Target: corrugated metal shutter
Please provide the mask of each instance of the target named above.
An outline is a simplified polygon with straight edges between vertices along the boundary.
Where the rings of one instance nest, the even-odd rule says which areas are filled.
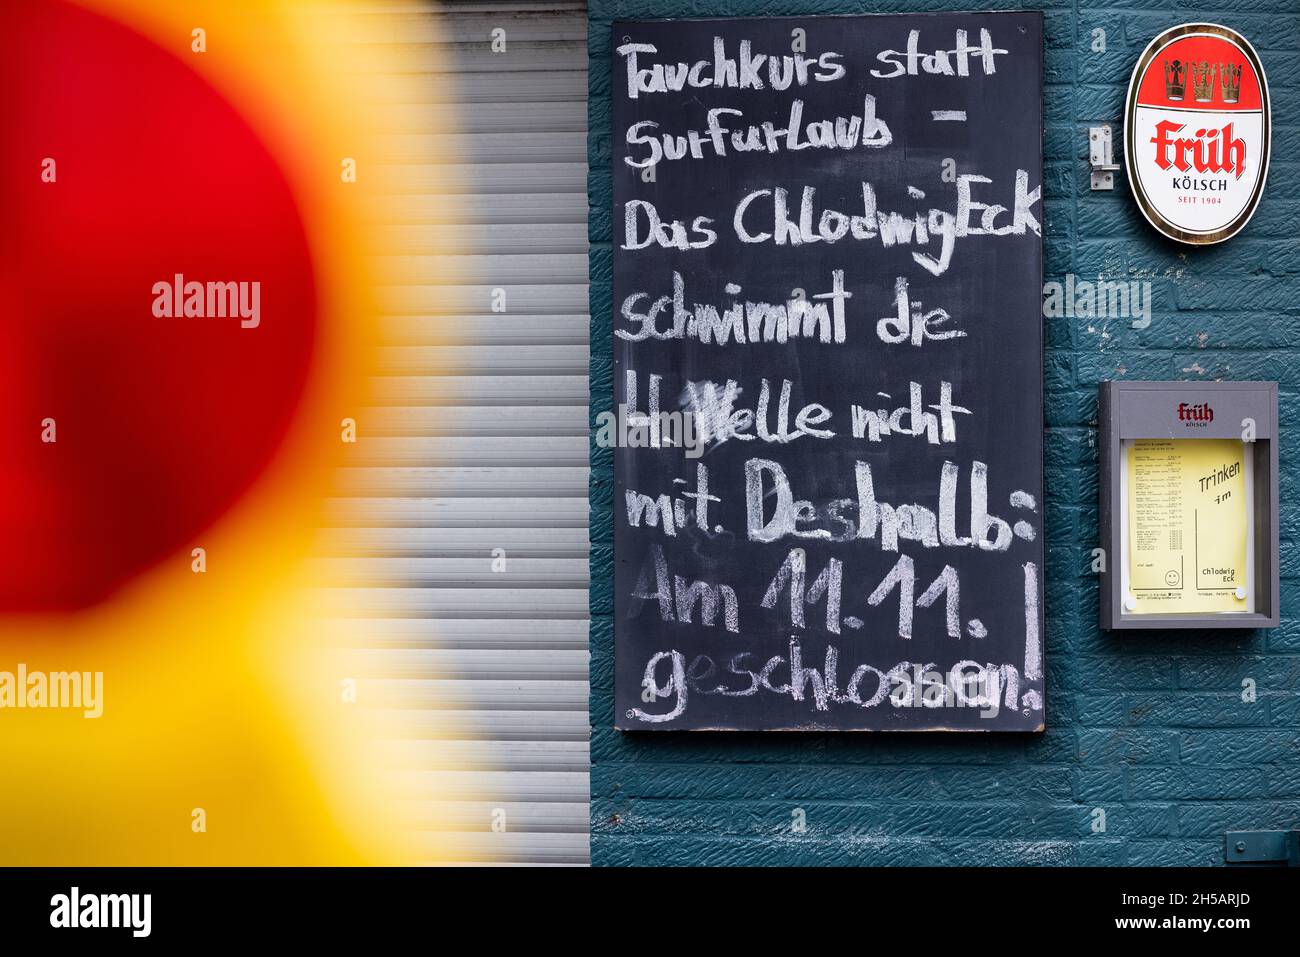
[[[588,862],[588,366],[585,4],[466,2],[436,6],[385,4],[383,70],[420,76],[418,102],[385,102],[374,109],[388,192],[376,200],[384,275],[381,374],[373,385],[373,404],[358,421],[366,436],[341,476],[325,546],[348,585],[349,612],[366,620],[366,674],[388,708],[399,709],[407,736],[391,745],[396,762],[414,781],[413,827],[427,831],[441,861],[577,864]],[[492,52],[493,30],[504,29],[506,52]],[[492,311],[497,289],[505,292],[505,311]],[[492,570],[497,548],[506,569]]]

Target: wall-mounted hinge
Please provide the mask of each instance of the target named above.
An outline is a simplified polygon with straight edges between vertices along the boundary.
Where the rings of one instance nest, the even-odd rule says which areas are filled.
[[[1112,136],[1112,130],[1109,124],[1089,128],[1089,156],[1091,171],[1091,190],[1113,190],[1115,181],[1115,174],[1121,167],[1114,162]]]
[[[1239,863],[1279,863],[1294,867],[1300,867],[1300,829],[1279,831],[1248,831],[1226,832],[1225,837],[1225,861],[1230,864]]]

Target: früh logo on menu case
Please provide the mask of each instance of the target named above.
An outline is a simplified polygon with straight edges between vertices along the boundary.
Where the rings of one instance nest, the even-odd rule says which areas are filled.
[[[1177,409],[1178,419],[1188,427],[1203,427],[1214,421],[1214,412],[1209,403],[1190,404],[1185,402],[1179,404]]]
[[[1265,72],[1251,43],[1231,29],[1213,24],[1184,24],[1161,33],[1146,48],[1133,70],[1126,101],[1125,150],[1130,187],[1144,216],[1165,236],[1187,243],[1206,244],[1224,241],[1242,229],[1256,210],[1266,181],[1270,147],[1270,108]]]

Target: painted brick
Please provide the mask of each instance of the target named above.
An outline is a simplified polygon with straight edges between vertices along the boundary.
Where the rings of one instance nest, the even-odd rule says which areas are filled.
[[[592,449],[592,856],[595,864],[948,865],[967,864],[1222,865],[1224,830],[1300,826],[1300,623],[1288,614],[1300,598],[1300,460],[1288,454],[1289,437],[1300,422],[1300,244],[1294,235],[1300,204],[1290,186],[1300,174],[1300,125],[1286,121],[1300,109],[1300,21],[1294,0],[1238,0],[1215,17],[1244,31],[1260,48],[1274,96],[1274,155],[1268,192],[1250,226],[1231,242],[1201,250],[1164,241],[1144,222],[1123,181],[1109,194],[1088,190],[1087,126],[1107,120],[1120,129],[1123,97],[1135,57],[1157,31],[1197,14],[1184,0],[1147,0],[1125,7],[1108,0],[1045,3],[1045,278],[1136,280],[1151,283],[1151,324],[1135,329],[1128,318],[1056,317],[1045,320],[1046,450],[1047,731],[1041,735],[625,734],[612,729],[611,455]],[[1088,567],[1097,538],[1096,386],[1106,379],[1253,378],[1281,382],[1283,626],[1273,632],[1196,632],[1108,635],[1097,628],[1097,580]],[[768,15],[1006,8],[1004,0],[785,0],[592,0],[590,7],[590,207],[593,415],[610,404],[609,282],[612,232],[607,25],[615,18]],[[1255,680],[1257,701],[1242,702],[1242,681]],[[790,828],[795,807],[804,808],[806,830]],[[1105,811],[1106,830],[1094,832],[1094,808]],[[1097,29],[1105,31],[1105,52],[1091,48]]]
[[[1179,759],[1179,735],[1171,730],[1125,729],[1086,729],[1079,732],[1079,742],[1076,753],[1078,761],[1085,764],[1109,765],[1126,764],[1175,764]]]
[[[1219,802],[1181,804],[1177,806],[1178,834],[1188,837],[1220,837],[1228,830],[1270,830],[1293,828],[1300,813],[1300,802],[1270,802],[1256,801],[1249,802],[1223,803]]]
[[[1293,730],[1260,732],[1244,735],[1235,730],[1191,730],[1178,732],[1178,750],[1183,766],[1240,766],[1294,763],[1300,761],[1300,735]]]
[[[1154,867],[1160,866],[1173,867],[1212,866],[1223,862],[1223,840],[1209,841],[1148,839],[1131,841],[1128,845],[1126,863],[1131,866]]]

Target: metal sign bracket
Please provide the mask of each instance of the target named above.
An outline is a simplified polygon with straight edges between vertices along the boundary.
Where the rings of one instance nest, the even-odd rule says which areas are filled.
[[[1282,863],[1292,867],[1300,867],[1300,830],[1279,831],[1248,831],[1226,832],[1225,837],[1224,861],[1230,864],[1245,863]]]
[[[1100,190],[1114,190],[1115,174],[1121,167],[1114,162],[1113,150],[1112,127],[1108,124],[1089,128],[1089,157],[1091,172],[1091,189],[1095,191]]]

